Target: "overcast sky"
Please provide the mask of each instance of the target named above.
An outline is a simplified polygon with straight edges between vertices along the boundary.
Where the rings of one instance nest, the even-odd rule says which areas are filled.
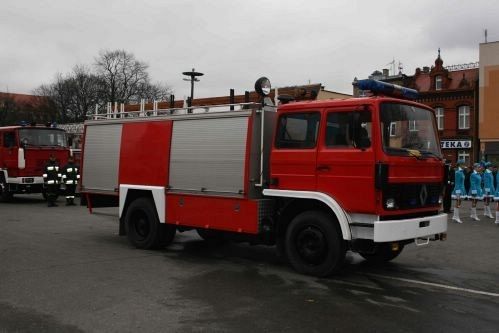
[[[172,87],[177,99],[190,95],[190,84],[182,80],[182,72],[193,68],[205,74],[195,86],[195,97],[224,96],[233,87],[238,95],[252,89],[257,77],[267,76],[274,86],[290,86],[310,83],[322,83],[326,89],[346,93],[352,93],[351,84],[354,77],[365,78],[377,69],[389,68],[392,60],[403,64],[403,73],[413,75],[416,67],[432,66],[440,47],[445,66],[479,61],[478,44],[484,42],[484,29],[488,29],[488,41],[499,41],[499,0],[418,1],[290,0],[140,0],[76,0],[5,0],[0,2],[0,92],[29,93],[40,85],[52,82],[57,73],[68,73],[75,64],[92,65],[101,50],[124,49],[149,65],[149,72],[153,82],[163,82]]]

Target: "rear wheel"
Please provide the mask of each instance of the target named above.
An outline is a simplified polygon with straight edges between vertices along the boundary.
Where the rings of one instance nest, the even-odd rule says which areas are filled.
[[[126,213],[124,222],[128,239],[131,244],[140,249],[153,249],[165,247],[170,244],[173,240],[176,230],[175,226],[160,223],[157,215],[155,206],[151,199],[147,198],[138,198],[131,203]]]
[[[359,253],[363,258],[370,262],[380,264],[388,262],[396,258],[402,251],[404,247],[403,245],[399,245],[398,249],[395,251],[392,250],[390,243],[377,244],[377,245],[373,253]]]
[[[320,277],[329,275],[338,271],[341,267],[344,261],[346,250],[346,246],[341,234],[338,224],[326,213],[319,211],[309,211],[300,214],[293,219],[288,227],[286,234],[285,245],[287,258],[294,269],[301,273]]]

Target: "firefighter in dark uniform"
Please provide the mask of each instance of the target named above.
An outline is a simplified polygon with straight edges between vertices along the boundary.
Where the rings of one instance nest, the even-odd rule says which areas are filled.
[[[80,176],[78,173],[79,169],[77,165],[74,162],[73,156],[68,157],[68,162],[62,169],[62,183],[65,184],[66,190],[65,189],[66,197],[66,206],[74,205],[75,192]]]
[[[55,156],[51,154],[48,162],[45,167],[45,171],[43,175],[45,187],[46,187],[46,194],[48,205],[48,207],[53,207],[58,205],[55,202],[57,198],[60,184],[60,180],[61,176],[58,163],[57,162]]]

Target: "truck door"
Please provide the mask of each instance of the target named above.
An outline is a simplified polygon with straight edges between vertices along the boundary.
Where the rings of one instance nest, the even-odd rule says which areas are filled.
[[[273,188],[295,190],[316,190],[316,172],[317,142],[319,130],[320,118],[320,112],[316,111],[309,111],[286,113],[279,115],[275,142],[272,150],[271,163],[271,176]]]
[[[372,123],[370,111],[359,111],[352,109],[329,109],[325,113],[326,120],[322,127],[318,146],[317,165],[317,190],[328,194],[341,204],[346,211],[357,212],[373,212],[375,207],[374,166],[375,156],[372,144]]]

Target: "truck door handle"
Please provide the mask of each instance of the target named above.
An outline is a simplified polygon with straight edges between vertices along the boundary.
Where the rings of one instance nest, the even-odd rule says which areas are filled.
[[[321,172],[330,171],[330,167],[327,165],[318,165],[316,169],[318,171],[323,171]]]

